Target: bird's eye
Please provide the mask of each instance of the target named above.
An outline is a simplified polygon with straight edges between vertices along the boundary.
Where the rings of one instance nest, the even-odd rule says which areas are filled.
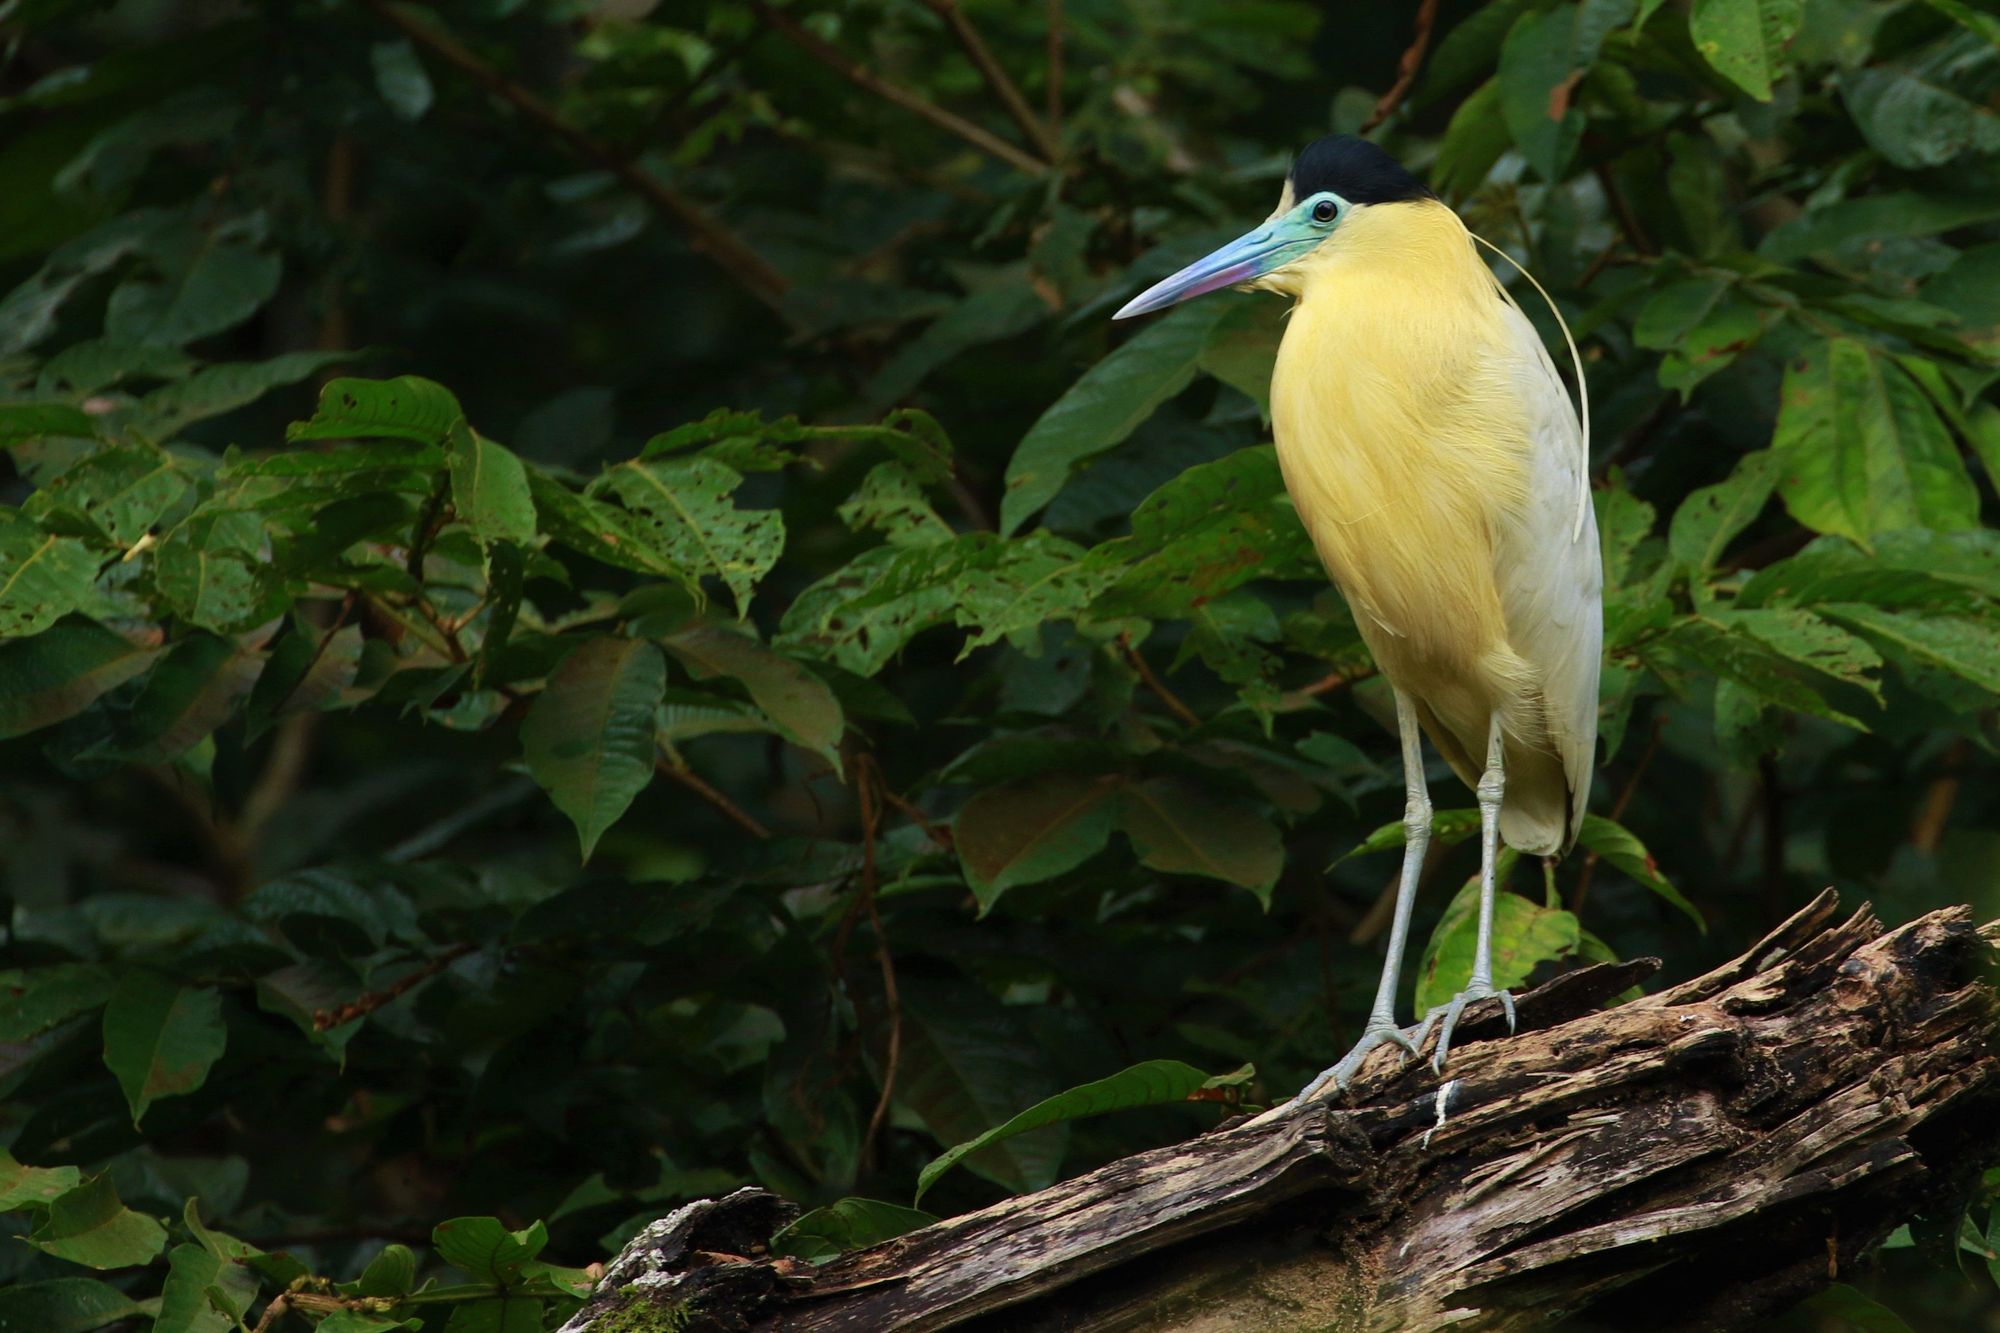
[[[1337,204],[1331,200],[1322,199],[1315,204],[1312,211],[1312,216],[1315,221],[1323,223],[1330,222],[1335,218],[1337,211]]]

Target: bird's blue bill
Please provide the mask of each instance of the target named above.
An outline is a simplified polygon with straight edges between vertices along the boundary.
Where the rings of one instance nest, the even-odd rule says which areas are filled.
[[[1310,200],[1175,273],[1135,297],[1114,315],[1117,320],[1148,313],[1221,288],[1250,282],[1303,256],[1327,237],[1329,219],[1314,219],[1311,209],[1315,201]]]

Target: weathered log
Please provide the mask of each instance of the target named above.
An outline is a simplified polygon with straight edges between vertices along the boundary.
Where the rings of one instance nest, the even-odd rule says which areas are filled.
[[[566,1333],[709,1329],[850,1333],[955,1329],[1256,1331],[1544,1328],[1578,1311],[1616,1328],[1739,1329],[1813,1292],[1860,1262],[1891,1230],[1917,1213],[1947,1207],[2000,1152],[2000,1074],[1994,993],[1983,980],[2000,927],[1975,928],[1966,909],[1943,910],[1887,932],[1866,908],[1839,925],[1830,890],[1735,962],[1664,992],[1599,1012],[1596,1007],[1653,970],[1652,960],[1570,972],[1519,999],[1519,1033],[1507,1037],[1495,1004],[1468,1015],[1446,1080],[1384,1049],[1340,1101],[1237,1123],[815,1267],[768,1257],[761,1243],[793,1209],[759,1189],[688,1206],[633,1241]]]

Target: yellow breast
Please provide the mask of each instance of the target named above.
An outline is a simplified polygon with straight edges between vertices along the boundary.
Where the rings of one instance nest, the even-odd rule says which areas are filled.
[[[1285,285],[1298,297],[1281,344],[1272,382],[1271,406],[1276,446],[1288,488],[1323,560],[1353,606],[1372,648],[1392,678],[1461,680],[1484,669],[1511,671],[1506,636],[1494,574],[1492,534],[1499,519],[1526,496],[1528,444],[1515,393],[1504,380],[1505,357],[1492,354],[1505,338],[1501,299],[1458,219],[1439,203],[1417,203],[1356,210],[1333,240],[1291,272]]]

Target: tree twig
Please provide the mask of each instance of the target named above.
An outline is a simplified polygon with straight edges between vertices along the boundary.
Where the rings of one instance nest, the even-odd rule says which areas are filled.
[[[998,62],[972,23],[959,8],[956,0],[923,0],[924,4],[945,22],[1009,115],[1044,159],[1052,163],[1059,157],[1059,147],[1047,128],[1031,109],[1019,89]]]
[[[876,951],[883,981],[888,1033],[881,1090],[863,1137],[863,1159],[872,1161],[877,1138],[889,1112],[899,1069],[902,1033],[902,1018],[896,971],[877,901],[876,833],[881,815],[873,793],[886,787],[872,756],[862,755],[857,762],[857,789],[863,838],[863,866],[862,899],[876,939]]]
[[[1911,826],[1910,841],[1918,852],[1927,855],[1935,852],[1962,788],[1962,771],[1972,754],[1971,742],[1961,737],[1952,743],[1943,756],[1939,775],[1930,783]]]
[[[760,840],[768,840],[772,835],[769,829],[734,803],[724,794],[679,762],[671,761],[663,754],[656,757],[656,770],[695,792],[742,829]]]
[[[749,0],[752,11],[792,43],[857,86],[920,117],[975,146],[991,156],[1032,176],[1042,176],[1051,170],[1050,165],[1032,157],[975,124],[906,89],[885,80],[762,0]]]
[[[408,14],[388,0],[358,0],[364,8],[564,142],[573,152],[612,173],[660,212],[676,220],[689,234],[692,245],[731,275],[758,300],[774,310],[782,311],[788,284],[784,276],[710,214],[622,154],[571,124],[550,104],[479,57],[442,29]]]
[[[314,1030],[322,1032],[337,1028],[363,1017],[392,1002],[442,972],[457,960],[475,951],[478,946],[471,943],[462,943],[454,946],[388,986],[377,990],[366,992],[354,1000],[327,1010],[315,1010],[313,1014]]]
[[[1378,101],[1371,115],[1360,128],[1361,133],[1366,134],[1381,125],[1401,102],[1413,85],[1432,36],[1438,8],[1438,0],[1421,0],[1415,20],[1416,31],[1412,41],[1400,58],[1396,80],[1389,89]]]
[[[1118,642],[1125,657],[1146,685],[1176,717],[1190,727],[1199,727],[1202,719],[1178,697],[1153,670],[1150,665],[1131,642],[1129,634],[1120,633]]]

